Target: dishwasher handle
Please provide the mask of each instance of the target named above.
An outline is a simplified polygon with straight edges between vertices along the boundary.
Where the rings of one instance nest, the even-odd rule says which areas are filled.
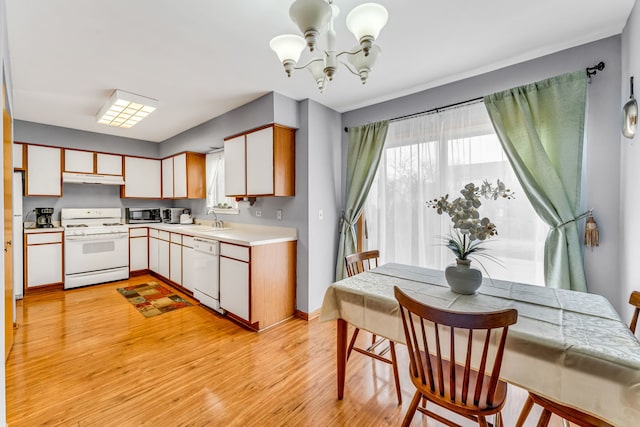
[[[218,241],[213,240],[209,240],[198,238],[194,238],[193,245],[193,249],[198,252],[202,252],[214,256],[219,256],[219,248],[220,246]]]

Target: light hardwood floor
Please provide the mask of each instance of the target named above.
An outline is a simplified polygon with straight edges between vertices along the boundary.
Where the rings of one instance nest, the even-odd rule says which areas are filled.
[[[130,280],[65,291],[58,291],[26,296],[18,305],[15,344],[7,362],[7,417],[10,426],[64,425],[69,426],[128,426],[141,425],[166,426],[396,426],[400,424],[413,394],[412,386],[406,372],[406,348],[398,346],[404,404],[397,405],[391,367],[354,354],[347,367],[347,381],[344,401],[336,400],[335,359],[335,323],[293,319],[260,333],[251,332],[199,305],[145,319],[115,289],[156,279],[149,276],[140,276]],[[514,425],[526,393],[512,387],[504,413],[506,426]],[[412,426],[441,426],[417,413]]]

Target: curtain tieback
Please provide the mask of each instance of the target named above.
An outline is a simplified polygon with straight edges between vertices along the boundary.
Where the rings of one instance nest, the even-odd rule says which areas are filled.
[[[592,213],[594,209],[589,209],[591,210],[585,212],[570,220],[564,222],[552,228],[557,229],[568,224],[579,220],[588,217],[587,221],[585,225],[584,236],[584,245],[591,248],[599,246],[599,231],[598,226],[594,218]]]
[[[558,229],[562,227],[571,223],[587,217],[592,215],[592,208],[588,211],[584,212],[572,219],[564,222],[552,228]]]

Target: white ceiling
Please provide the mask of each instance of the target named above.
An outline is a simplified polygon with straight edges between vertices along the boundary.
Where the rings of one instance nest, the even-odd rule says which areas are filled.
[[[7,17],[13,93],[13,112],[16,119],[151,141],[160,142],[272,91],[297,100],[309,98],[340,112],[347,111],[471,76],[609,36],[621,33],[635,0],[440,0],[377,0],[389,10],[389,21],[377,40],[383,51],[366,85],[341,66],[333,82],[320,94],[307,70],[298,71],[289,79],[267,42],[276,35],[297,32],[287,14],[292,0],[111,0],[106,2],[81,0],[7,0]],[[95,115],[115,88],[159,99],[160,107],[145,120],[129,130],[96,124]],[[342,11],[335,24],[338,50],[348,50],[357,43],[345,25],[345,17],[350,10],[365,0],[334,0]],[[311,56],[307,51],[299,61],[304,64]]]

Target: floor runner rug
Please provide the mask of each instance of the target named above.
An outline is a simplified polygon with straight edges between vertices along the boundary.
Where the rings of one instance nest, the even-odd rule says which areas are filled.
[[[117,289],[118,292],[126,298],[128,302],[134,306],[143,316],[148,318],[185,307],[193,305],[170,290],[156,282],[151,282]]]

